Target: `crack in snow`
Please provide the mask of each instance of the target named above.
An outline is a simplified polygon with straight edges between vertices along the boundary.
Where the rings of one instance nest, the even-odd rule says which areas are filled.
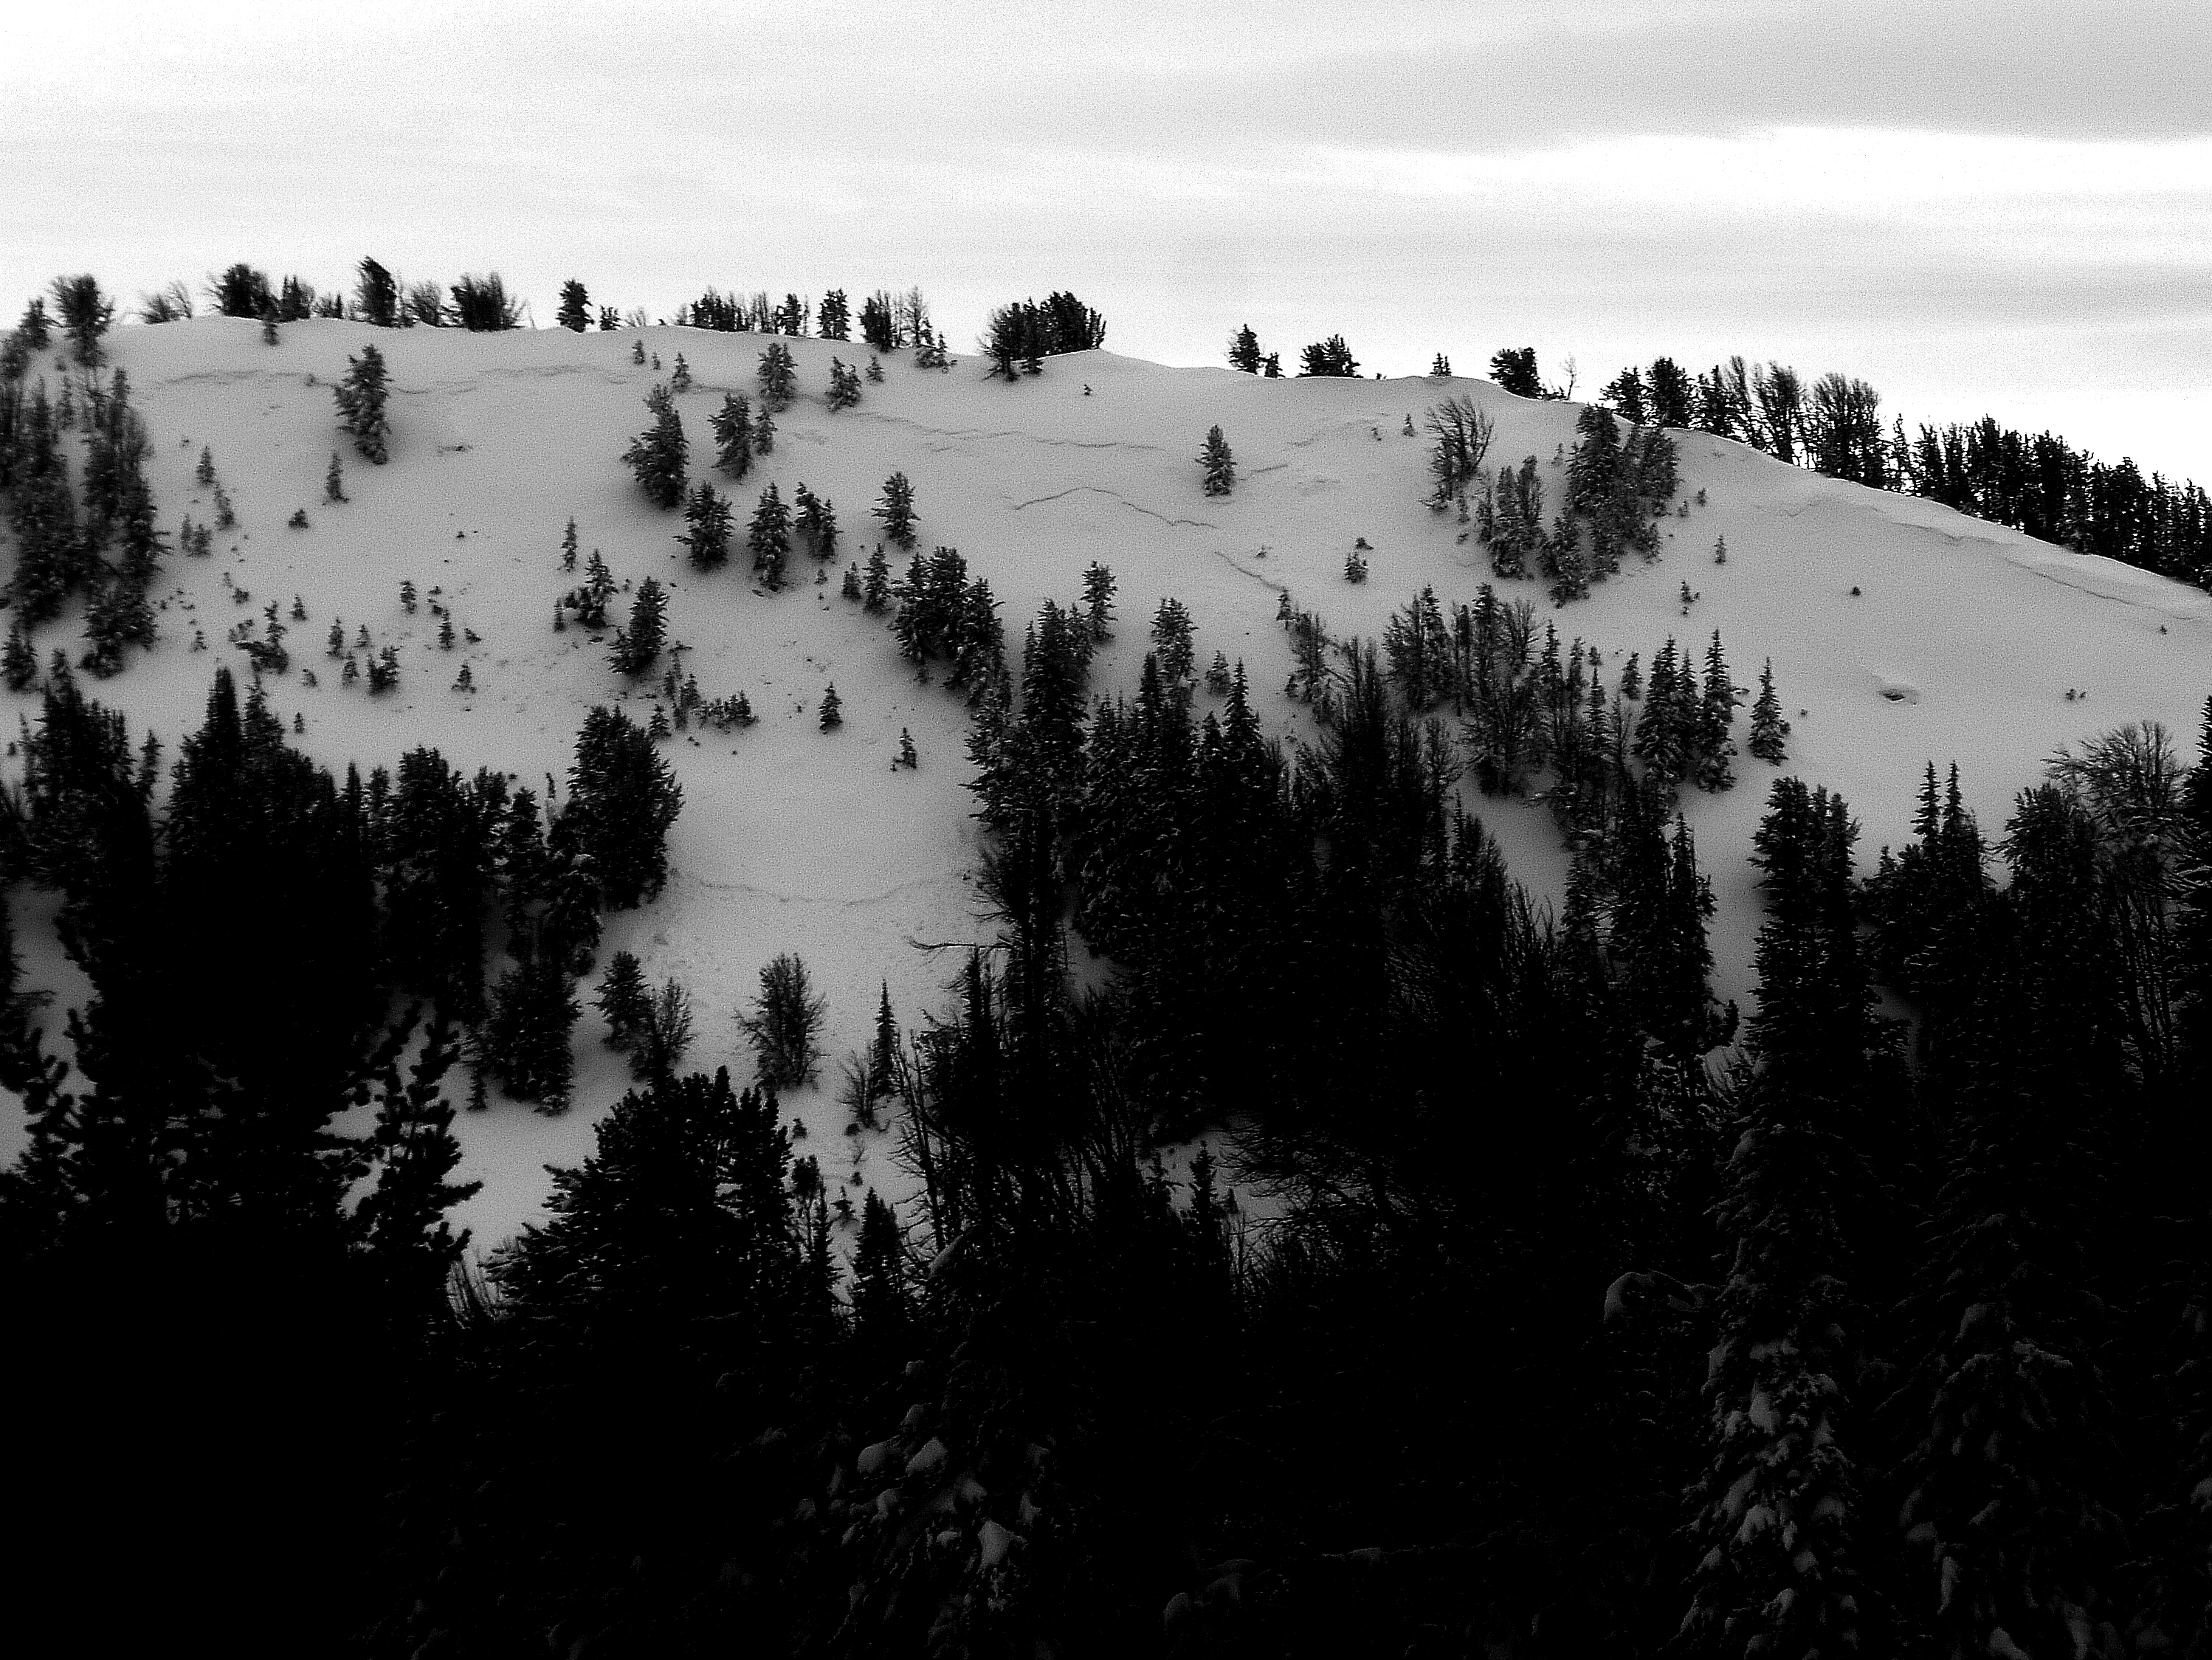
[[[845,910],[884,903],[915,888],[939,887],[958,883],[958,873],[951,870],[899,883],[879,892],[854,896],[823,895],[785,892],[756,884],[715,879],[689,871],[678,870],[672,873],[673,885],[689,885],[710,891],[747,894],[782,903],[829,905]]]
[[[1106,496],[1134,511],[1153,518],[1171,527],[1220,528],[1212,521],[1171,518],[1130,500],[1118,492],[1097,485],[1074,485],[1066,489],[1035,498],[1012,503],[1012,510],[1018,512],[1028,508],[1062,499],[1074,494],[1086,492]]]
[[[1215,556],[1235,570],[1269,590],[1279,593],[1287,593],[1287,584],[1276,581],[1242,564],[1231,555],[1219,549],[1211,550]]]

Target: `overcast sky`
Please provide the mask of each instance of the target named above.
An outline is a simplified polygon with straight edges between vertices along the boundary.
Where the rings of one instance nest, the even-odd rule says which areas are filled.
[[[548,324],[562,278],[583,279],[595,300],[665,314],[702,290],[923,288],[959,350],[995,301],[1067,288],[1107,314],[1109,348],[1168,363],[1215,362],[1243,321],[1291,364],[1303,344],[1340,331],[1369,373],[1419,374],[1438,350],[1475,374],[1499,345],[1532,344],[1554,380],[1571,354],[1587,393],[1625,364],[1666,353],[1694,368],[1732,353],[1865,377],[1907,421],[1998,417],[2212,483],[2212,3],[1697,0],[1454,3],[182,3],[44,5],[9,18],[0,77],[0,300],[10,316],[58,271],[89,270],[124,298],[239,260],[337,286],[370,253],[409,279],[498,270]]]

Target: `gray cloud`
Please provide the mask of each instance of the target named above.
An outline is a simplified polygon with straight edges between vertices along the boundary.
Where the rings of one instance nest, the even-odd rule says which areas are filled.
[[[1663,350],[1691,360],[1735,350],[1850,370],[1917,398],[1942,374],[1962,398],[2002,413],[2071,376],[2097,448],[2158,446],[2167,469],[2212,474],[2212,417],[2188,393],[2212,384],[2204,272],[2212,267],[2212,167],[2179,143],[2212,132],[2200,74],[2212,57],[2212,9],[2198,4],[1548,3],[990,7],[428,5],[368,9],[252,4],[208,17],[152,4],[40,12],[0,70],[0,167],[10,180],[11,234],[0,240],[0,305],[65,269],[93,268],[125,295],[242,258],[331,283],[368,252],[412,277],[497,268],[544,305],[572,274],[611,301],[666,312],[704,286],[861,289],[921,281],[958,337],[996,300],[1071,285],[1108,309],[1120,348],[1170,361],[1215,361],[1229,329],[1247,319],[1284,351],[1340,328],[1373,367],[1417,372],[1439,348],[1474,368],[1498,344],[1527,339],[1602,373]]]

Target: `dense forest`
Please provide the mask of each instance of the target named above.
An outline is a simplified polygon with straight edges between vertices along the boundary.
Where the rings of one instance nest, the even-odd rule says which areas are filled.
[[[1159,606],[1133,697],[1091,683],[1116,617],[1103,567],[1008,643],[988,585],[941,547],[852,593],[915,672],[968,703],[994,944],[948,959],[941,1007],[882,1013],[848,1085],[855,1109],[893,1122],[916,1199],[840,1216],[775,1100],[811,1064],[801,1031],[764,1032],[756,1081],[697,1071],[633,1007],[635,1085],[556,1183],[548,1219],[469,1267],[453,1128],[470,1072],[555,1100],[603,914],[656,895],[682,798],[649,731],[596,708],[547,797],[417,748],[393,772],[325,771],[226,670],[173,760],[88,691],[64,656],[9,671],[39,697],[0,815],[7,918],[47,919],[90,991],[64,1022],[9,969],[0,1067],[32,1130],[0,1193],[16,1364],[7,1379],[21,1620],[64,1618],[90,1650],[193,1633],[227,1651],[420,1656],[1462,1656],[2201,1653],[2212,1643],[2212,1226],[2202,1112],[2212,1077],[2212,702],[2192,757],[2148,724],[2061,751],[1990,828],[1931,757],[1909,843],[1864,860],[1850,805],[1791,775],[1771,665],[1747,713],[1717,633],[1613,663],[1486,587],[1463,605],[1413,595],[1378,641],[1343,638],[1283,599],[1312,743],[1271,738],[1239,664],[1200,671],[1181,605]],[[50,591],[130,616],[162,550],[133,483],[127,386],[109,379],[74,477],[47,416],[0,428],[19,620]],[[1641,542],[1677,491],[1660,423],[1593,411],[1551,526],[1441,408],[1437,509],[1479,491],[1488,546],[1584,587]],[[1683,792],[1759,792],[1758,1003],[1746,1016],[1712,993],[1709,893]],[[1518,885],[1471,805],[1541,787],[1573,862],[1556,912]],[[1062,297],[1002,313],[1012,374],[1048,331],[1104,325]],[[1259,1182],[1285,1201],[1261,1225],[1228,1192]],[[1201,1145],[1172,1177],[1158,1149]]]

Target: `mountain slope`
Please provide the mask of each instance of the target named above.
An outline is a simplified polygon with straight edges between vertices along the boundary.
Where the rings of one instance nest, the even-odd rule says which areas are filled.
[[[1269,733],[1310,737],[1309,712],[1279,695],[1291,658],[1275,611],[1284,590],[1340,636],[1370,635],[1425,584],[1449,605],[1492,577],[1480,545],[1424,503],[1427,441],[1403,431],[1448,392],[1472,397],[1497,423],[1492,467],[1536,454],[1555,497],[1577,406],[1515,399],[1481,380],[1261,380],[1225,370],[1169,369],[1097,351],[1050,360],[1042,377],[1005,385],[973,358],[937,373],[894,354],[857,409],[832,412],[822,399],[832,356],[866,363],[866,346],[793,339],[802,394],[735,497],[740,526],[768,480],[834,501],[846,547],[822,587],[798,553],[786,592],[758,593],[738,552],[721,572],[696,574],[617,457],[648,419],[641,397],[685,355],[695,385],[679,398],[698,478],[713,458],[707,418],[726,389],[752,393],[765,337],[662,329],[637,333],[384,331],[330,320],[289,325],[271,348],[254,324],[216,318],[109,337],[155,440],[149,465],[165,529],[213,511],[192,471],[204,445],[240,518],[208,558],[170,557],[158,646],[94,692],[167,744],[194,726],[230,629],[299,596],[308,619],[291,624],[292,672],[269,696],[303,748],[330,766],[390,764],[416,744],[433,745],[464,771],[492,765],[543,791],[592,704],[650,696],[607,666],[607,642],[551,627],[567,520],[625,582],[655,575],[671,589],[670,631],[708,697],[744,692],[762,719],[751,730],[678,735],[665,749],[685,790],[666,893],[643,911],[611,915],[602,951],[635,950],[650,976],[684,981],[700,1012],[696,1063],[744,1062],[732,1015],[777,952],[799,952],[830,999],[830,1056],[863,1043],[883,979],[903,1020],[938,1006],[953,962],[912,948],[991,936],[970,879],[977,852],[959,697],[915,680],[880,619],[837,597],[842,561],[873,546],[878,492],[894,470],[915,484],[921,546],[956,546],[997,596],[1012,648],[1043,599],[1073,602],[1094,559],[1119,579],[1118,627],[1093,672],[1093,690],[1133,687],[1153,606],[1172,594],[1194,615],[1197,660],[1243,660]],[[1664,519],[1662,551],[1555,611],[1534,581],[1498,586],[1603,651],[1609,674],[1672,635],[1696,654],[1717,628],[1740,684],[1771,657],[1794,731],[1786,769],[1842,794],[1865,827],[1861,855],[1904,838],[1923,762],[1959,760],[1970,802],[1991,831],[2056,746],[2132,719],[2191,730],[2212,665],[2212,596],[1908,499],[1824,478],[1707,435],[1679,433],[1685,515]],[[507,1104],[459,1125],[483,1191],[462,1214],[488,1245],[537,1213],[545,1162],[576,1162],[627,1076],[589,1014],[578,1029],[577,1110],[552,1119]],[[1720,906],[1712,936],[1719,994],[1747,1000],[1758,899],[1744,854],[1774,769],[1743,757],[1734,791],[1682,798]],[[336,429],[330,386],[371,339],[391,365],[390,464],[369,466]],[[860,1137],[843,1160],[842,1116],[827,1087],[788,1099],[831,1174],[890,1190],[903,1185],[880,1138]],[[1566,860],[1541,806],[1484,800],[1468,789],[1522,881],[1556,893]],[[342,684],[322,642],[335,618],[398,649],[402,684],[380,697]],[[1217,422],[1236,451],[1240,483],[1229,498],[1204,496],[1194,456]],[[434,616],[401,607],[402,581],[439,597],[480,642],[440,650]],[[72,980],[46,946],[27,976],[70,998]],[[1365,586],[1343,581],[1345,554],[1362,537],[1373,546]],[[337,449],[349,502],[323,503],[324,469]],[[815,709],[834,681],[845,727],[820,733]],[[77,651],[74,609],[37,642]],[[902,727],[921,755],[919,771],[892,769]],[[449,689],[465,660],[478,690]],[[664,368],[629,361],[638,339]]]

